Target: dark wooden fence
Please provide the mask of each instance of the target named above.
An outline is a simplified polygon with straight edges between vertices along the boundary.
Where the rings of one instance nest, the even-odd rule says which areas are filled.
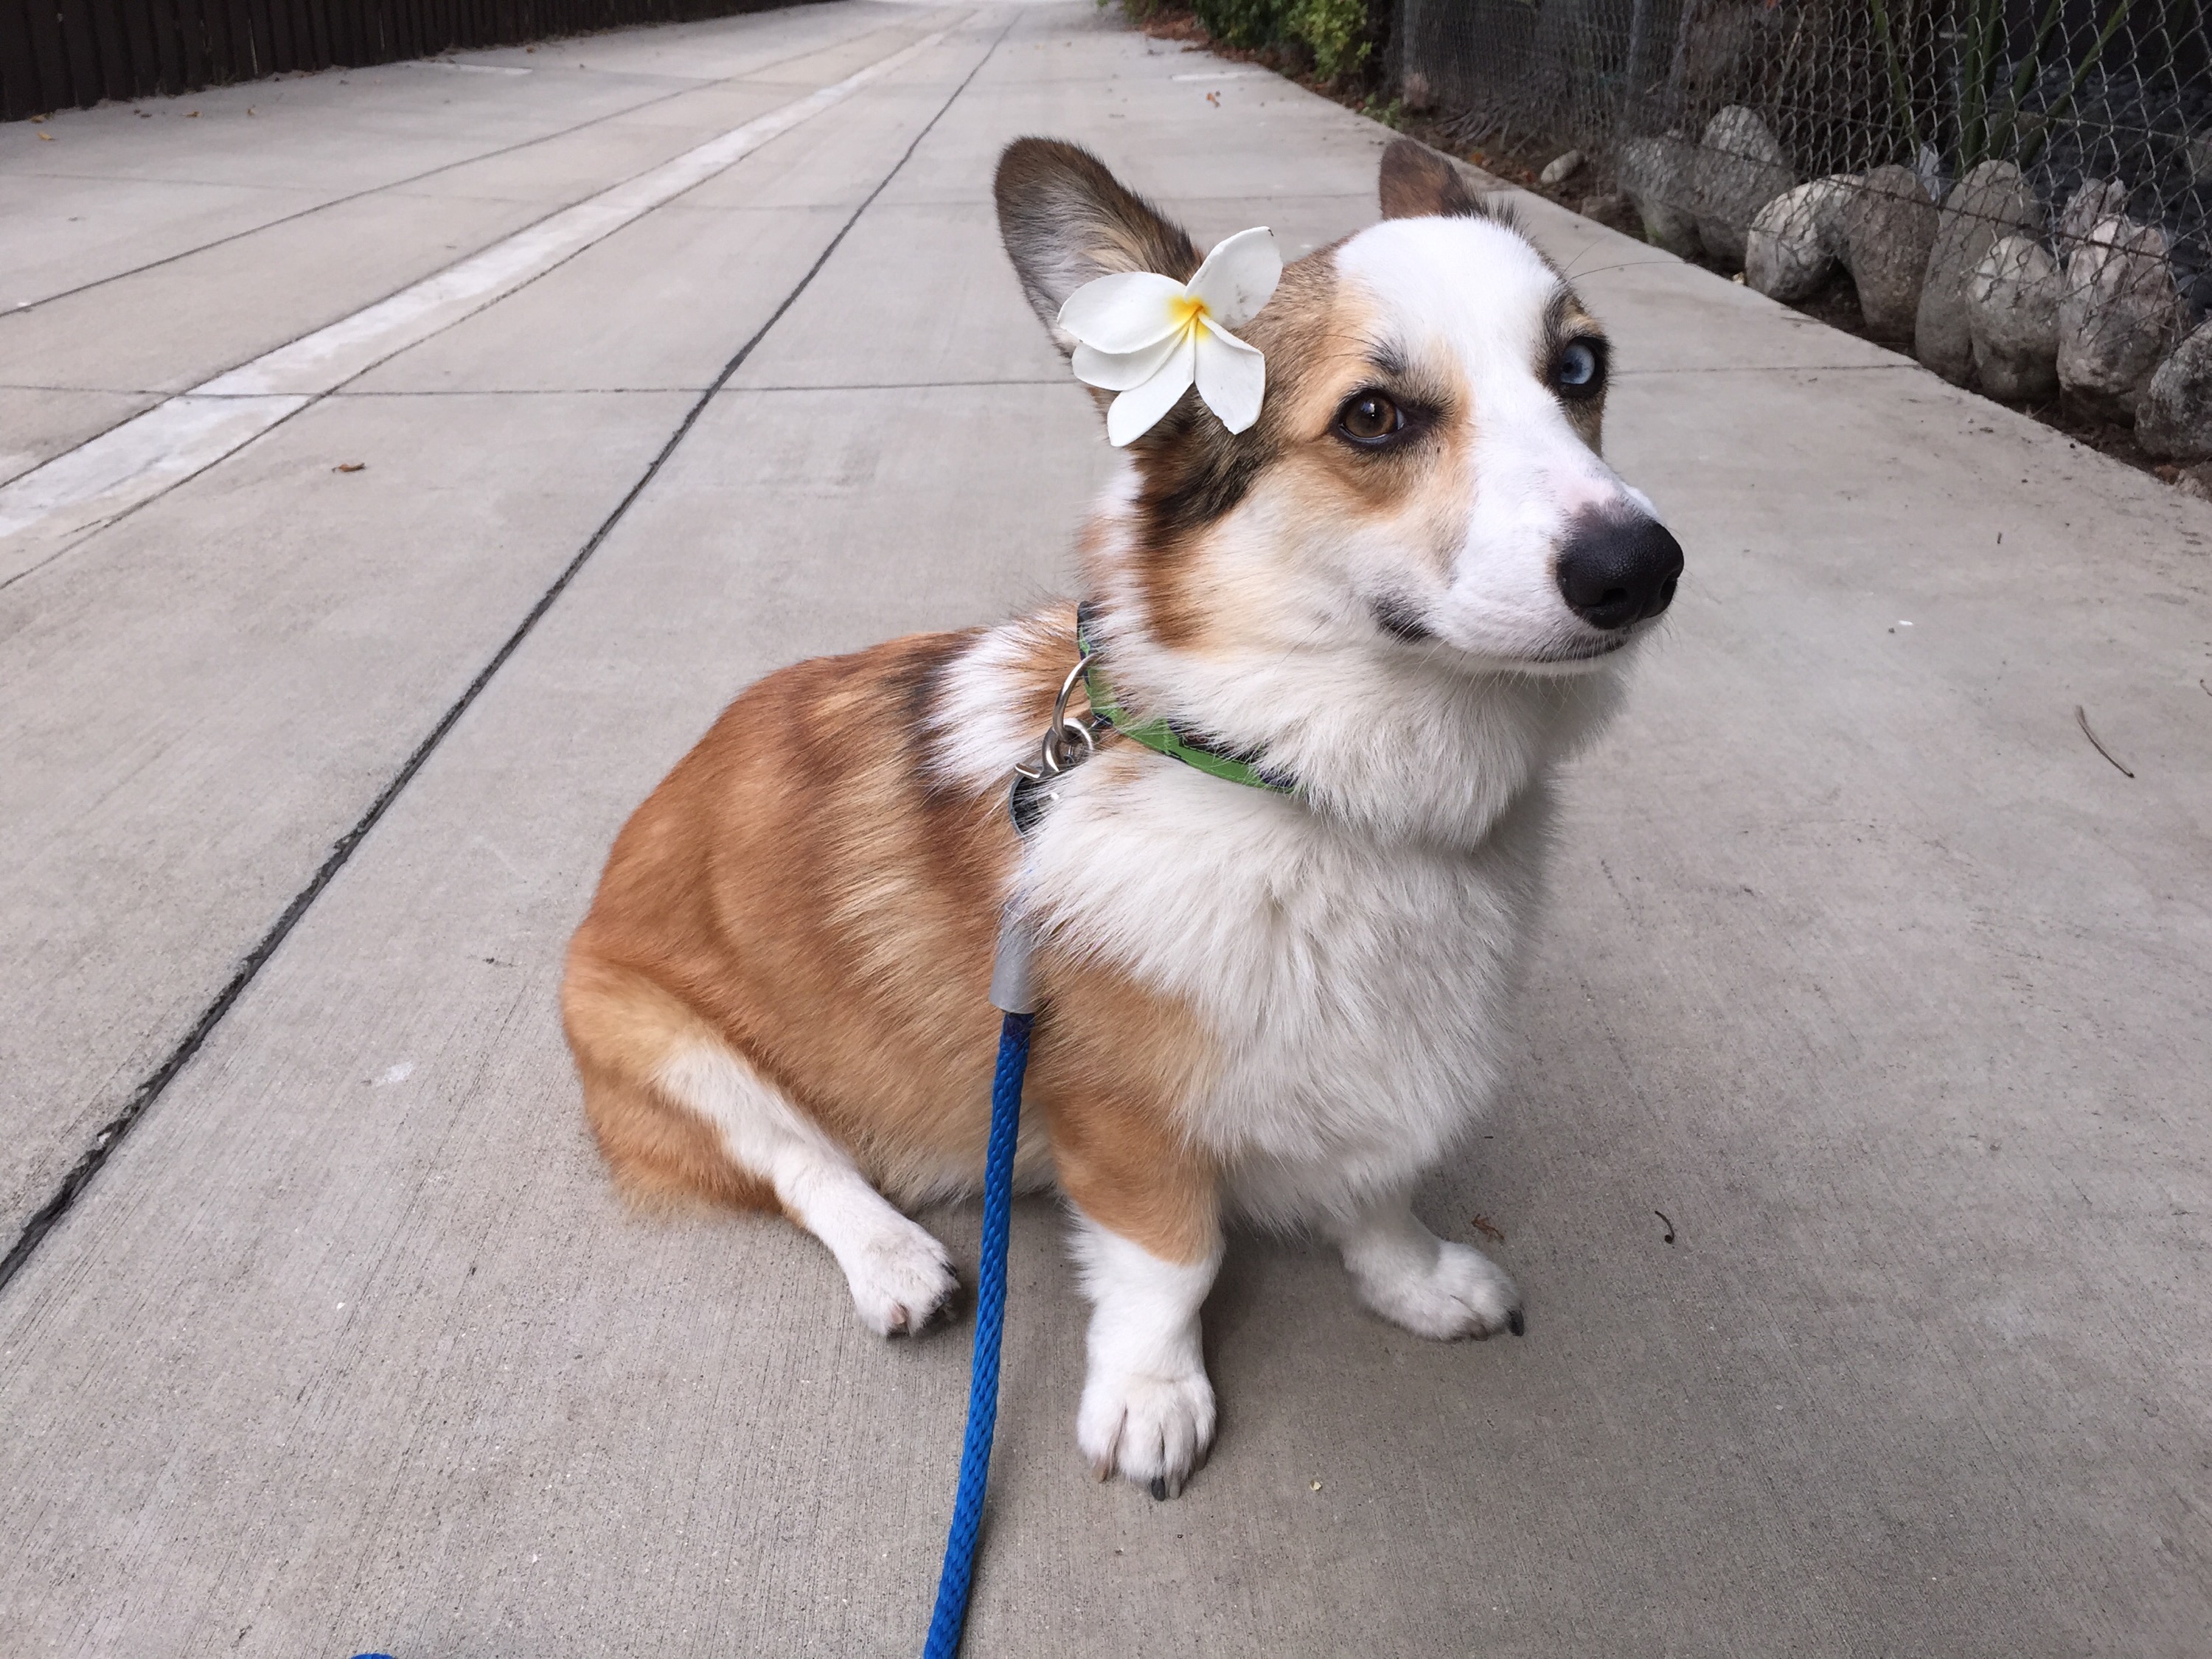
[[[641,23],[690,21],[764,9],[789,0],[0,0],[0,119],[19,119],[67,106],[88,107],[103,100],[174,94],[295,70],[368,65],[431,55],[451,47],[484,47]]]

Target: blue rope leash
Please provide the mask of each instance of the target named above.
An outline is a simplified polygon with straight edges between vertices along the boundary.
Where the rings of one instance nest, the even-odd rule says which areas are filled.
[[[1004,1018],[994,1090],[987,1163],[971,1387],[965,1437],[955,1504],[933,1619],[924,1650],[924,1659],[954,1659],[959,1647],[969,1598],[972,1572],[995,1426],[1013,1168],[1023,1083],[1028,1059],[1033,1013],[1008,1012]]]

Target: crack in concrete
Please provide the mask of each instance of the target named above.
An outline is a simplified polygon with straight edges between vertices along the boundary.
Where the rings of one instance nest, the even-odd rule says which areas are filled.
[[[713,384],[698,396],[647,468],[348,831],[337,841],[310,880],[292,899],[179,1042],[102,1128],[44,1205],[33,1214],[0,1263],[1,1293],[83,1194],[117,1148],[210,1036],[307,913],[459,720],[580,573],[660,471],[719,392],[806,290],[863,216],[990,60],[1014,25],[1010,20],[891,167],[854,210],[771,315],[726,362]]]

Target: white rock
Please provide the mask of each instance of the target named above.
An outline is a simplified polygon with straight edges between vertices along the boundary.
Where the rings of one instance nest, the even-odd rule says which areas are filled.
[[[1585,157],[1579,149],[1569,149],[1548,162],[1539,174],[1539,181],[1546,186],[1556,186],[1581,169]]]
[[[1868,331],[1879,340],[1902,341],[1912,337],[1923,282],[1940,220],[1937,210],[1912,169],[1893,164],[1873,168],[1843,206],[1844,256],[1851,271]]]
[[[1695,220],[1691,209],[1692,173],[1698,153],[1696,146],[1672,136],[1625,139],[1619,147],[1615,167],[1622,191],[1638,208],[1646,240],[1682,258],[1693,258],[1700,249]]]
[[[1977,165],[1948,193],[1921,289],[1914,332],[1915,353],[1923,363],[1954,383],[1964,383],[1972,369],[1972,345],[1967,315],[1966,287],[1973,271],[1998,237],[2014,233],[2034,234],[2043,228],[2042,208],[2015,164],[2010,161],[1988,161]]]
[[[1911,167],[1923,192],[1931,202],[1941,203],[1945,199],[1948,186],[1948,179],[1942,169],[1942,160],[1940,152],[1931,144],[1923,142]]]
[[[1699,238],[1708,255],[1735,267],[1745,264],[1748,228],[1762,207],[1797,182],[1778,142],[1756,113],[1741,106],[1729,106],[1714,116],[1703,134],[1692,177],[1692,203]]]
[[[1843,206],[1860,181],[1859,175],[1837,175],[1796,186],[1765,204],[1753,218],[1746,237],[1745,277],[1748,285],[1780,301],[1795,302],[1816,292],[1838,271],[1843,255]]]
[[[2162,229],[2115,216],[2099,222],[2068,256],[2058,310],[2057,373],[2060,384],[2069,393],[2130,413],[2173,335],[2180,307]]]
[[[2045,396],[2057,390],[2057,311],[2063,280],[2055,258],[2034,238],[2017,234],[1999,238],[1979,261],[1968,281],[1966,307],[1974,366],[1982,390],[1995,397],[2021,400]]]
[[[2127,210],[2127,191],[2118,180],[2085,179],[2061,210],[2053,232],[2057,252],[2062,263],[2087,238],[2097,224],[2108,218],[2125,216]]]
[[[2142,448],[2151,456],[2194,462],[2212,459],[2212,322],[2194,330],[2155,370],[2139,401],[2136,413],[2136,436]]]

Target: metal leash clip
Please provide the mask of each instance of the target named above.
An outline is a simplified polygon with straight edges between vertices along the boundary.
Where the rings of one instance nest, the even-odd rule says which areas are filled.
[[[1057,780],[1096,753],[1096,740],[1088,725],[1067,714],[1067,703],[1093,658],[1091,653],[1084,651],[1062,682],[1040,744],[1035,766],[1017,765],[1010,787],[1007,808],[1018,834],[1027,836],[1057,798]]]
[[[1016,766],[1008,794],[1008,812],[1018,835],[1027,836],[1057,798],[1057,783],[1068,771],[1096,753],[1096,741],[1088,726],[1067,714],[1067,702],[1092,658],[1085,651],[1062,683],[1040,744],[1036,766]],[[1031,974],[1036,933],[1015,898],[1009,900],[1002,914],[990,989],[991,1004],[1011,1014],[1031,1015],[1038,1007],[1038,993]]]

